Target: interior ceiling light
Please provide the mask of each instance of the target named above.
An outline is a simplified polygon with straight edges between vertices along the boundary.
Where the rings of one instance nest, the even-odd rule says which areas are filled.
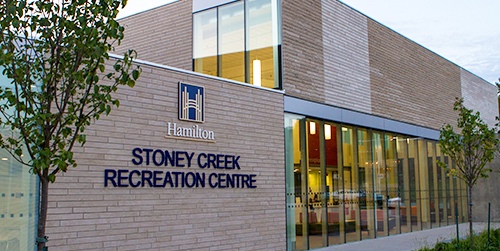
[[[261,86],[261,62],[259,59],[255,59],[254,61],[253,59],[253,84],[257,86]]]
[[[325,140],[331,140],[331,126],[327,124],[325,124]]]
[[[310,133],[311,135],[315,135],[316,133],[316,123],[314,122],[310,122]]]

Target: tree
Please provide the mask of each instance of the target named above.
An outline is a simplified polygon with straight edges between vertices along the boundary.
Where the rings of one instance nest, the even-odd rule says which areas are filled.
[[[133,87],[141,72],[140,68],[133,66],[132,61],[136,56],[135,51],[128,51],[122,59],[116,61],[111,69],[105,69],[106,62],[109,58],[109,52],[113,51],[115,43],[119,44],[123,37],[124,28],[115,20],[119,9],[125,6],[127,0],[38,0],[34,1],[12,0],[0,0],[0,66],[3,72],[12,82],[6,87],[0,87],[0,125],[12,131],[10,135],[1,135],[0,147],[6,150],[19,162],[30,167],[30,172],[38,176],[40,181],[39,215],[37,240],[38,250],[42,250],[47,240],[45,236],[45,227],[47,212],[49,183],[53,183],[58,175],[77,165],[72,152],[75,144],[83,146],[86,141],[84,130],[93,121],[99,119],[102,114],[108,115],[114,106],[118,107],[120,102],[111,95],[122,85]],[[101,79],[106,79],[103,85],[98,83]]]
[[[455,133],[453,126],[446,124],[441,128],[439,143],[443,153],[449,156],[454,164],[454,166],[448,166],[439,160],[438,162],[441,167],[447,168],[449,174],[457,177],[465,181],[468,191],[468,204],[469,206],[468,215],[471,243],[473,247],[472,210],[472,191],[479,178],[488,178],[488,173],[493,171],[491,168],[486,168],[486,164],[492,161],[498,146],[500,142],[496,135],[496,128],[489,128],[487,124],[480,118],[480,113],[466,108],[463,104],[463,99],[457,99],[454,105],[454,110],[459,112],[457,123],[457,128],[461,133]]]

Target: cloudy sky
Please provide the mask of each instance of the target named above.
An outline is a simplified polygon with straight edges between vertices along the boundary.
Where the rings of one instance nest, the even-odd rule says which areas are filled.
[[[492,83],[498,82],[500,75],[500,0],[340,0],[364,14],[447,59]],[[128,0],[128,5],[120,13],[120,17],[126,16],[172,2],[172,0]]]

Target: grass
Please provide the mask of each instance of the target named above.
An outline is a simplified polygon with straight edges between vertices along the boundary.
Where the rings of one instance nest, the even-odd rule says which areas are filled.
[[[480,251],[487,250],[487,230],[482,233],[474,237],[474,246],[472,249],[470,246],[470,239],[469,237],[465,239],[460,239],[460,251]],[[432,248],[427,247],[419,250],[420,251],[457,251],[457,241],[458,240],[454,239],[450,242],[439,242]],[[494,251],[500,251],[500,228],[495,230],[490,230],[490,245],[489,250]]]

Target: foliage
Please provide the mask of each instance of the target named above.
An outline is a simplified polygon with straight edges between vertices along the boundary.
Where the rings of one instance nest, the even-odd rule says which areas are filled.
[[[454,106],[454,110],[459,112],[457,123],[457,127],[461,133],[456,133],[452,125],[445,124],[441,130],[439,142],[442,152],[450,157],[453,162],[448,165],[441,161],[438,162],[440,166],[447,169],[448,173],[465,181],[468,189],[468,203],[469,207],[468,214],[470,236],[471,245],[473,245],[472,200],[472,190],[479,178],[488,178],[488,172],[492,172],[492,168],[486,168],[486,164],[493,160],[499,144],[499,140],[496,135],[497,128],[489,128],[487,124],[480,118],[480,113],[466,108],[463,104],[463,99],[457,98]]]
[[[489,128],[487,124],[480,118],[480,113],[466,108],[463,104],[463,99],[457,99],[454,106],[454,110],[459,112],[459,116],[457,122],[457,126],[461,133],[455,133],[454,127],[449,124],[445,124],[441,130],[439,142],[442,152],[450,157],[454,164],[447,166],[444,162],[438,161],[441,167],[447,168],[448,172],[457,177],[464,180],[468,186],[473,187],[479,178],[488,178],[488,172],[493,171],[489,168],[485,168],[486,164],[492,161],[495,153],[499,144],[499,140],[496,135],[496,128]]]
[[[478,251],[484,251],[488,250],[487,230],[479,235],[474,238],[474,248],[471,247],[471,242],[470,238],[461,239],[459,244],[460,250],[465,251],[473,251],[471,250]],[[439,242],[432,248],[425,248],[419,250],[421,251],[457,251],[457,240],[456,238],[449,242]],[[500,250],[500,229],[490,231],[490,250]]]
[[[86,127],[103,114],[108,115],[112,107],[121,104],[111,95],[122,85],[133,87],[142,70],[131,65],[137,54],[133,51],[129,51],[111,67],[105,68],[110,57],[108,53],[123,39],[124,28],[115,20],[119,9],[125,6],[127,0],[30,0],[0,0],[0,69],[12,82],[0,86],[0,125],[10,133],[2,133],[0,140],[0,147],[10,152],[15,159],[31,168],[31,172],[39,176],[41,187],[40,213],[38,231],[40,237],[44,238],[44,228],[47,205],[48,182],[55,182],[57,174],[77,165],[73,157],[73,148],[75,144],[85,145],[86,140],[84,132]],[[104,77],[103,85],[98,82]]]

